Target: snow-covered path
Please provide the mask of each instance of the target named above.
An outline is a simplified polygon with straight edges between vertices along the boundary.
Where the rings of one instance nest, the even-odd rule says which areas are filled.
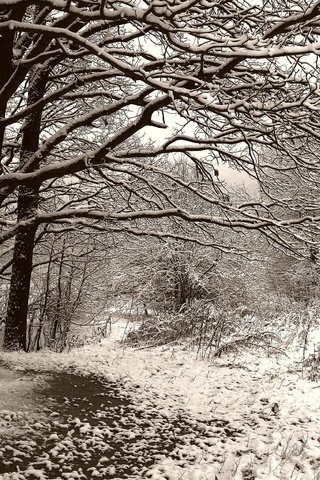
[[[171,346],[148,350],[125,349],[111,340],[105,340],[101,345],[84,347],[65,354],[42,352],[35,354],[2,354],[2,360],[19,370],[24,368],[44,371],[64,372],[98,378],[105,384],[111,386],[114,391],[105,390],[102,384],[96,403],[86,395],[88,401],[82,410],[83,389],[76,402],[67,394],[57,412],[48,412],[52,422],[46,438],[51,442],[45,458],[40,457],[37,464],[17,477],[12,473],[1,478],[19,479],[48,478],[54,479],[89,478],[137,479],[144,478],[155,480],[240,480],[267,479],[320,480],[320,384],[298,378],[297,374],[287,373],[287,367],[275,358],[257,359],[253,356],[224,357],[212,363],[197,359],[191,350]],[[91,451],[91,460],[81,466],[81,462]],[[111,399],[115,392],[116,401]],[[59,413],[55,419],[53,413]]]

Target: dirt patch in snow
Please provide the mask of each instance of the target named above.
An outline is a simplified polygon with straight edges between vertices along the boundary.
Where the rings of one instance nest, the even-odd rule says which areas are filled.
[[[35,389],[37,388],[40,382],[45,382],[43,375],[39,376],[38,374],[11,370],[0,366],[0,383],[1,387],[0,404],[0,409],[14,409],[18,408],[18,410],[26,411],[31,408],[34,408],[36,401]]]
[[[43,402],[39,401],[37,393],[40,388],[44,388],[48,380],[44,374],[40,375],[34,372],[17,371],[2,367],[0,367],[0,436],[13,437],[24,434],[28,421],[35,421],[40,418],[45,418],[46,414]]]
[[[62,372],[35,376],[30,373],[24,376],[10,371],[5,373],[9,382],[29,381],[29,393],[36,396],[45,416],[35,416],[6,412],[3,419],[12,431],[10,438],[0,432],[0,478],[8,479],[39,478],[53,479],[60,478],[90,478],[96,476],[106,479],[125,478],[142,478],[153,464],[165,458],[178,459],[180,463],[194,463],[198,459],[193,453],[193,445],[207,438],[206,430],[214,423],[220,435],[230,436],[236,433],[228,428],[228,421],[216,421],[200,425],[181,412],[170,418],[165,414],[159,412],[156,404],[149,403],[148,408],[141,408],[133,402],[116,383],[101,382],[93,377],[86,377]],[[182,447],[184,451],[182,457],[177,453]],[[34,378],[41,379],[38,383],[33,382]]]

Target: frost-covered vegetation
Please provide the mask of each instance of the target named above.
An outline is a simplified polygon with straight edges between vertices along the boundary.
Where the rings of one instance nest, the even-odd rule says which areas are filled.
[[[316,285],[319,242],[319,72],[319,5],[315,0],[251,2],[246,0],[224,1],[141,1],[69,0],[0,0],[0,223],[0,287],[5,324],[4,345],[7,350],[36,350],[45,345],[58,351],[65,349],[72,323],[84,324],[107,315],[115,305],[115,286],[118,281],[120,305],[127,296],[140,297],[139,308],[156,313],[181,313],[198,300],[209,300],[208,314],[217,318],[220,310],[227,311],[227,330],[233,315],[231,300],[237,296],[237,307],[251,308],[252,295],[241,289],[242,275],[251,275],[250,268],[236,267],[235,253],[242,259],[255,252],[257,262],[265,262],[264,253],[268,253],[270,270],[280,268],[285,286],[296,291],[289,294],[298,301],[307,293],[312,298]],[[283,252],[313,265],[313,273],[305,279],[303,263],[285,263]],[[206,307],[195,307],[195,337],[203,339],[204,330],[198,327]],[[219,266],[221,256],[231,254],[230,270]],[[279,261],[268,251],[271,244],[277,249]],[[241,182],[250,187],[248,192],[241,188]],[[190,243],[200,248],[193,252]],[[119,266],[113,256],[119,254]]]
[[[2,362],[18,372],[1,369],[0,422],[0,476],[14,480],[66,480],[143,478],[181,480],[319,479],[319,406],[320,214],[319,152],[320,124],[320,3],[315,0],[198,0],[0,0],[0,298]],[[43,409],[40,415],[28,400],[29,392]],[[119,327],[121,342],[113,343],[114,330]]]
[[[287,349],[287,355],[270,355],[265,351],[235,351],[207,360],[201,359],[186,345],[171,345],[145,349],[120,348],[115,341],[121,338],[127,322],[120,322],[113,325],[111,337],[94,346],[88,346],[58,354],[49,351],[28,354],[8,353],[1,355],[2,362],[14,369],[14,374],[4,376],[0,370],[0,379],[6,393],[0,400],[0,478],[6,480],[101,478],[105,479],[196,480],[245,480],[249,479],[270,480],[314,480],[320,475],[319,448],[319,381],[309,381],[296,368],[296,351]]]

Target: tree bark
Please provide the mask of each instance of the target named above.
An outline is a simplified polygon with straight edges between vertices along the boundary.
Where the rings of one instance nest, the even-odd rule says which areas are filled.
[[[26,349],[27,316],[28,312],[28,302],[30,289],[34,241],[36,230],[35,228],[29,228],[24,231],[19,232],[16,237],[14,248],[13,261],[6,321],[4,339],[4,348],[8,350]],[[28,217],[38,204],[38,193],[37,189],[25,188],[21,188],[19,192],[18,207],[20,220]]]
[[[26,339],[27,335],[27,327],[28,305],[30,290],[34,244],[37,227],[32,226],[19,231],[15,240],[12,270],[9,294],[4,339],[4,348],[7,350],[15,350],[22,349],[26,351],[27,343]],[[23,133],[20,158],[20,166],[21,168],[30,157],[38,148],[41,124],[42,111],[40,109],[29,116],[23,129]],[[32,186],[20,186],[18,193],[17,216],[18,221],[25,220],[35,215],[38,208],[39,198],[39,184]],[[48,68],[38,66],[33,72],[30,82],[27,105],[31,105],[44,96],[48,75]],[[38,169],[38,164],[33,167]]]

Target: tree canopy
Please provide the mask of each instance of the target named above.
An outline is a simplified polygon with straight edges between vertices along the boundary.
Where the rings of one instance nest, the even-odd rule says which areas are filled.
[[[262,181],[264,175],[297,171],[301,175],[318,169],[317,149],[310,148],[310,138],[317,139],[319,134],[318,107],[319,102],[318,63],[320,2],[300,2],[192,1],[117,2],[95,1],[29,1],[7,0],[1,2],[0,44],[2,63],[0,78],[0,121],[2,152],[2,174],[0,180],[3,231],[0,240],[5,241],[27,226],[50,223],[77,222],[79,218],[122,226],[138,219],[171,217],[226,226],[260,229],[270,233],[274,227],[298,230],[310,215],[277,218],[268,203],[264,207],[260,202],[231,204],[221,190],[216,176],[221,162],[227,162]],[[20,186],[41,186],[43,201],[28,218],[17,222],[9,214],[14,214],[14,191]],[[170,160],[164,167],[160,156],[178,153],[196,165],[200,178],[212,185],[206,192],[189,182],[184,182],[170,170]],[[170,189],[158,188],[159,181],[189,191],[215,207],[206,213],[192,212],[171,195]],[[39,115],[39,142],[34,148],[22,147],[23,134]],[[104,201],[92,201],[89,207],[84,201],[99,194],[106,197]],[[57,202],[48,191],[62,192]],[[111,192],[115,191],[124,200],[120,205]]]
[[[1,169],[0,181],[2,273],[12,266],[11,285],[15,287],[9,301],[9,317],[16,318],[17,290],[29,282],[34,244],[45,234],[80,228],[191,240],[218,248],[233,249],[222,238],[217,242],[211,226],[260,231],[271,243],[291,250],[298,242],[311,248],[316,244],[320,217],[315,201],[317,197],[319,160],[317,143],[320,135],[319,102],[320,2],[313,1],[177,0],[132,1],[80,0],[0,0],[0,129]],[[247,199],[232,199],[219,178],[219,167],[222,163],[244,172],[259,183],[261,195]],[[297,182],[314,192],[302,203],[292,196]],[[22,296],[26,305],[29,293],[27,288]]]

